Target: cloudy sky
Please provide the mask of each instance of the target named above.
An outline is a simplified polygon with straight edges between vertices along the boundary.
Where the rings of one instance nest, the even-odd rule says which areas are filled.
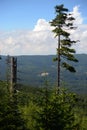
[[[86,9],[87,1],[85,0],[75,0],[72,1],[68,0],[0,0],[0,53],[3,55],[41,55],[56,54],[57,42],[57,40],[55,39],[53,34],[51,30],[52,30],[51,26],[49,25],[49,21],[55,18],[55,10],[54,8],[56,5],[63,4],[67,7],[76,19],[75,23],[78,28],[74,31],[72,31],[71,37],[75,40],[81,40],[74,46],[73,46],[76,50],[77,53],[87,53],[87,45],[86,41],[87,37],[87,18]]]

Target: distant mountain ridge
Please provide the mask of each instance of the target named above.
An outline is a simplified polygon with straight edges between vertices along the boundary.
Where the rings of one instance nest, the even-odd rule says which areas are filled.
[[[29,85],[36,86],[40,86],[44,85],[44,81],[46,77],[50,85],[52,85],[56,84],[57,80],[57,62],[53,62],[53,57],[54,59],[55,55],[34,55],[30,56],[30,55],[28,56],[17,56],[17,69],[18,71],[17,76],[19,80],[18,79],[18,83]],[[76,58],[80,61],[77,63],[73,63],[77,71],[76,73],[71,73],[63,69],[62,68],[61,79],[62,83],[67,85],[76,90],[76,91],[80,91],[87,92],[87,54],[76,54]],[[0,61],[0,80],[7,80],[7,69],[6,56],[0,56],[3,58]],[[44,76],[45,75],[47,76]]]

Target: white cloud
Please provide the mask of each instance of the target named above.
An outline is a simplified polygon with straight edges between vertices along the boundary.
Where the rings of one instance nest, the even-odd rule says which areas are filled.
[[[54,35],[51,30],[52,30],[52,28],[48,22],[44,19],[39,19],[36,24],[33,30],[25,30],[17,31],[19,30],[8,32],[0,32],[0,48],[1,54],[6,55],[39,55],[52,54],[56,54],[57,42],[57,41],[54,37]],[[80,40],[80,43],[78,43],[73,47],[75,48],[77,53],[87,53],[87,45],[86,41],[87,31],[87,25],[84,25],[83,23],[83,19],[80,12],[79,11],[79,6],[75,6],[77,7],[74,7],[72,13],[76,19],[76,21],[75,23],[78,28],[74,31],[72,31],[72,36],[73,40]]]
[[[86,39],[87,35],[87,24],[83,24],[84,19],[83,19],[82,15],[79,11],[80,6],[76,6],[72,9],[74,10],[71,12],[75,18],[75,27],[76,25],[77,29],[71,32],[73,34],[71,36],[73,40],[79,40],[79,42],[74,45],[74,47],[76,51],[76,53],[87,53],[87,42],[86,41],[87,37]]]
[[[51,30],[50,24],[44,19],[40,19],[36,22],[38,23],[35,25],[34,31],[44,31]]]
[[[87,39],[87,25],[79,25],[76,31],[73,32],[72,37],[73,39],[81,41],[77,43],[74,45],[74,49],[75,48],[77,53],[86,53],[87,55],[87,41],[86,43]]]
[[[0,38],[0,49],[2,53],[3,54],[8,55],[6,54],[13,55],[39,55],[39,54],[43,55],[48,54],[52,54],[56,53],[55,49],[56,47],[56,43],[52,32],[51,31],[51,27],[49,23],[45,20],[43,19],[39,19],[36,24],[34,29],[30,31],[31,30],[16,31],[8,32],[4,32],[0,34],[1,35]]]
[[[72,10],[71,15],[72,13],[75,19],[75,24],[78,25],[83,23],[83,19],[81,15],[81,12],[79,12],[79,7],[81,6],[76,6],[73,8],[73,12]]]

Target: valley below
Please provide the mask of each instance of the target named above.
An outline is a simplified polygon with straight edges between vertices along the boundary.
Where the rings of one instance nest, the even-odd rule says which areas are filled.
[[[45,82],[46,79],[47,81],[49,86],[55,86],[57,83],[57,62],[55,62],[54,63],[53,58],[55,58],[55,55],[33,55],[29,56],[27,55],[25,56],[17,56],[17,83],[20,84],[33,86],[40,87],[44,86]],[[77,58],[79,62],[77,63],[72,63],[73,65],[76,69],[76,73],[71,73],[66,70],[62,68],[61,69],[61,86],[63,86],[69,88],[69,89],[78,93],[80,93],[87,94],[87,55],[85,54],[76,54],[76,58]],[[7,56],[0,56],[3,58],[0,61],[0,80],[5,81],[7,81],[7,79],[10,79],[9,63],[7,63]]]

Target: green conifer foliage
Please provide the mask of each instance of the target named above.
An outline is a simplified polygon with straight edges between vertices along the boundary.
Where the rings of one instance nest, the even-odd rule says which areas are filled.
[[[19,106],[17,99],[18,96],[16,92],[13,97],[10,96],[7,88],[7,84],[2,82],[0,82],[0,130],[29,130],[26,128],[26,124],[25,121],[22,116],[22,113],[20,113]]]
[[[78,62],[78,61],[75,57],[74,55],[75,51],[75,50],[70,47],[78,41],[72,40],[70,39],[70,35],[69,30],[77,28],[73,26],[73,23],[75,19],[72,15],[72,14],[67,13],[70,11],[66,8],[65,8],[63,4],[61,5],[57,5],[55,8],[56,13],[56,17],[50,22],[51,26],[53,26],[54,27],[53,32],[55,33],[55,37],[58,37],[58,45],[57,52],[58,56],[55,58],[55,62],[57,59],[58,63],[58,88],[60,85],[60,66],[64,67],[65,68],[71,72],[76,72],[75,68],[70,64],[71,63],[66,61],[70,60],[68,61]],[[64,58],[66,60],[61,60]]]
[[[39,126],[40,130],[74,130],[78,128],[76,127],[80,124],[77,124],[75,116],[74,110],[76,95],[73,93],[68,93],[67,91],[63,90],[61,90],[60,94],[57,94],[57,95],[54,93],[48,97],[47,96],[45,100],[47,100],[47,106],[45,101],[42,106],[40,107],[42,107],[38,112],[37,124],[39,124]]]

